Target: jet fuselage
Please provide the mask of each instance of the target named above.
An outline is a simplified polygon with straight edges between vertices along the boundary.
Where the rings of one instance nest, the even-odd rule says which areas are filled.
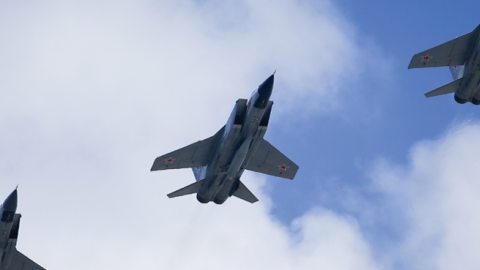
[[[198,202],[205,203],[212,201],[218,204],[224,203],[228,197],[233,196],[253,204],[259,200],[239,179],[245,170],[261,173],[272,176],[293,180],[300,167],[277,149],[273,145],[263,138],[267,129],[273,103],[270,99],[274,82],[274,75],[272,75],[255,90],[249,100],[245,99],[238,99],[234,108],[226,124],[211,137],[196,142],[176,150],[157,157],[151,167],[151,171],[191,168],[194,174],[196,182],[168,194],[168,198],[173,198],[196,193]]]
[[[458,89],[455,93],[454,97],[457,102],[462,104],[470,101],[474,104],[479,105],[480,103],[480,53],[480,40],[479,36],[477,36],[474,44],[470,54],[467,58],[464,68],[463,74],[463,78]]]
[[[274,80],[274,74],[264,81],[252,95],[247,104],[245,111],[241,112],[242,109],[237,102],[229,118],[225,127],[224,133],[217,146],[207,166],[202,168],[205,170],[205,179],[200,190],[197,194],[198,201],[205,203],[212,201],[218,204],[222,204],[229,197],[238,189],[239,180],[244,171],[246,166],[252,157],[259,145],[259,139],[263,139],[268,123],[272,102],[269,102],[270,96],[272,92]]]

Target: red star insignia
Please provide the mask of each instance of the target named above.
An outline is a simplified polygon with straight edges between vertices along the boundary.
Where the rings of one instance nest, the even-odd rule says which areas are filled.
[[[289,167],[288,165],[287,167],[284,163],[284,165],[279,165],[279,170],[283,170],[286,171],[288,167],[289,169]]]
[[[248,108],[252,107],[251,106],[251,101],[249,101],[249,103],[247,105]]]
[[[422,57],[422,61],[427,61],[428,62],[432,57],[427,54],[427,55]]]
[[[454,68],[457,69],[457,66],[455,64]]]
[[[165,159],[166,163],[166,164],[173,163],[173,161],[176,159],[174,159],[170,157],[171,158]]]

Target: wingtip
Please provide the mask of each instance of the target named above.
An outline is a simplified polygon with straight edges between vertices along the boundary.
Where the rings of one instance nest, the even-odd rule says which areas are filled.
[[[151,173],[152,171],[156,171],[155,166],[155,161],[152,165],[151,170],[150,168]]]

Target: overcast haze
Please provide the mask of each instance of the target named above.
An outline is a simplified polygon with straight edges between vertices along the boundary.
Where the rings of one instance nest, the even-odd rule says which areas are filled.
[[[351,1],[268,1],[122,1],[0,1],[0,201],[19,184],[19,213],[23,214],[17,249],[47,269],[373,269],[479,269],[480,185],[477,162],[480,149],[479,106],[456,104],[451,95],[426,100],[423,94],[452,80],[447,69],[406,71],[412,55],[473,30],[480,23],[467,11],[464,22],[439,21],[457,6],[439,8],[433,0],[424,4],[439,17],[413,25],[408,18],[423,15],[416,1],[386,5],[375,0],[363,4]],[[155,157],[215,134],[225,123],[237,99],[250,97],[251,92],[276,70],[271,122],[265,138],[301,167],[293,182],[246,171],[241,180],[261,200],[253,205],[233,197],[223,205],[199,204],[194,195],[169,200],[165,195],[195,181],[191,169],[149,172]],[[395,10],[390,17],[374,10]]]

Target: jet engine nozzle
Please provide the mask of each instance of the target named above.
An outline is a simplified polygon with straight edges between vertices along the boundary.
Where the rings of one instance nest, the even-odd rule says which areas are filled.
[[[457,103],[462,104],[466,104],[464,103],[468,102],[468,99],[464,99],[458,96],[457,93],[455,93],[454,98]]]
[[[471,101],[472,104],[476,105],[480,105],[480,100],[479,100],[474,97],[473,97]]]
[[[206,199],[202,197],[197,193],[197,199],[200,203],[205,204],[209,202],[211,201],[208,199]]]

